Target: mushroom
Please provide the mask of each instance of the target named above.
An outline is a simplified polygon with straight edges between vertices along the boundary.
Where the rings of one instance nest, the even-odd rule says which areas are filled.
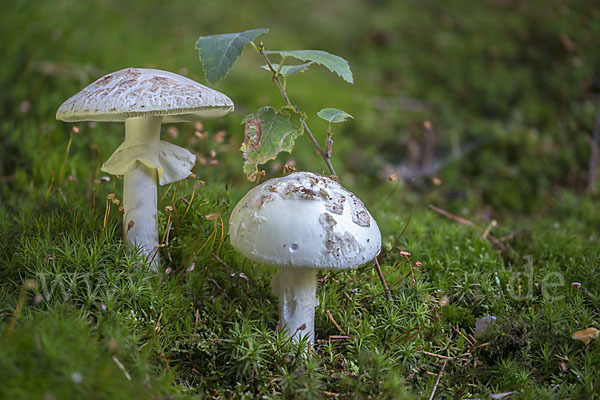
[[[368,262],[379,254],[381,245],[381,235],[376,222],[359,199],[331,178],[307,172],[297,172],[281,178],[271,179],[252,189],[236,205],[230,218],[229,231],[232,246],[249,259],[280,269],[271,282],[272,290],[279,298],[280,321],[290,337],[297,342],[303,336],[307,336],[310,343],[314,343],[314,320],[315,308],[318,303],[316,296],[316,269],[340,270],[352,268]]]
[[[123,204],[124,210],[123,227],[126,242],[140,249],[143,256],[152,261],[152,267],[157,269],[158,263],[157,251],[158,241],[157,214],[157,182],[163,185],[184,179],[190,175],[197,158],[190,151],[160,140],[161,122],[184,122],[221,117],[234,109],[233,102],[223,94],[175,73],[153,69],[127,68],[107,75],[93,82],[61,105],[56,114],[56,118],[67,122],[90,121],[125,122],[125,140],[102,166],[102,171],[123,177]]]

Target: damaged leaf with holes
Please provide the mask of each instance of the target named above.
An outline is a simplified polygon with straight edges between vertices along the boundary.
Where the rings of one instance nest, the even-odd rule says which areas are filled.
[[[258,110],[258,112],[245,117],[244,121],[245,127],[245,135],[244,142],[240,149],[243,153],[244,161],[243,170],[248,179],[252,182],[256,180],[260,173],[258,167],[263,164],[276,158],[279,153],[285,151],[291,153],[295,143],[296,138],[303,133],[303,114],[295,112],[291,107],[285,107],[278,110],[270,106],[266,106]]]

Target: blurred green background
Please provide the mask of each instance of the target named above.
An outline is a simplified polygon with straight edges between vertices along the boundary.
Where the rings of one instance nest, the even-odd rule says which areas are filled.
[[[590,181],[590,162],[595,123],[600,111],[600,6],[597,0],[429,0],[239,1],[13,0],[0,2],[0,336],[0,382],[10,382],[11,397],[47,396],[49,387],[62,397],[139,398],[191,394],[246,398],[263,394],[269,398],[321,397],[324,389],[358,397],[396,398],[406,382],[419,397],[430,396],[441,363],[421,350],[456,355],[473,350],[455,332],[473,333],[474,319],[491,313],[504,318],[505,340],[476,353],[465,364],[450,362],[440,384],[457,399],[470,393],[482,398],[505,390],[523,390],[531,399],[554,395],[587,398],[599,389],[600,345],[585,347],[570,338],[573,331],[600,324],[599,244],[600,228],[599,174]],[[102,75],[127,67],[150,67],[176,72],[206,83],[194,43],[199,36],[242,31],[254,28],[270,28],[261,38],[270,50],[320,49],[348,59],[355,77],[353,86],[318,65],[287,80],[290,99],[309,115],[308,124],[323,144],[327,125],[315,113],[325,107],[340,108],[355,118],[335,126],[333,162],[345,186],[360,196],[381,226],[386,256],[380,261],[393,287],[394,304],[387,301],[368,267],[321,282],[316,321],[318,338],[339,334],[326,310],[359,341],[320,345],[318,359],[291,358],[280,351],[286,338],[273,337],[277,307],[264,268],[245,261],[229,246],[223,229],[221,261],[205,250],[197,255],[187,287],[174,278],[150,277],[137,269],[135,257],[125,256],[116,206],[104,222],[104,196],[114,190],[120,199],[120,184],[101,183],[98,168],[123,140],[122,123],[79,123],[66,160],[65,154],[73,125],[55,121],[55,112],[65,100]],[[218,225],[205,215],[220,212],[226,224],[228,211],[251,186],[242,173],[243,117],[265,105],[280,106],[284,103],[254,50],[249,46],[226,78],[214,87],[235,101],[236,112],[198,126],[191,124],[163,125],[163,138],[198,153],[195,175],[206,182],[182,228],[171,239],[169,258],[174,271]],[[306,137],[299,138],[294,154],[283,154],[265,166],[266,178],[281,175],[281,165],[293,160],[297,169],[326,173],[326,168]],[[93,278],[94,291],[73,277],[73,299],[39,298],[42,289],[28,290],[24,282],[49,272],[64,280],[76,274]],[[444,219],[428,209],[430,203],[474,221],[482,230],[493,220],[499,221],[493,232],[509,249],[501,253],[481,238],[481,232]],[[558,272],[563,282],[555,291],[564,297],[543,297],[545,277]],[[413,254],[416,282],[404,280],[412,271],[393,247],[397,244]],[[5,335],[20,303],[25,305],[13,335]],[[112,356],[122,360],[134,379],[127,382]],[[167,212],[160,209],[160,229],[165,229]],[[529,276],[522,257],[534,258]],[[231,277],[244,270],[250,282]],[[169,328],[157,333],[161,316]],[[85,371],[82,385],[72,371]],[[522,287],[536,292],[522,297]],[[196,333],[199,315],[205,325]],[[575,280],[583,290],[569,286]]]
[[[69,126],[54,121],[54,112],[64,100],[101,75],[129,66],[160,68],[184,74],[203,83],[203,74],[194,45],[197,36],[269,27],[270,33],[261,37],[270,49],[323,49],[348,59],[355,75],[355,85],[347,84],[318,66],[289,80],[290,98],[311,116],[310,124],[322,140],[327,125],[314,116],[321,107],[339,107],[356,117],[353,121],[338,127],[335,137],[334,162],[347,182],[380,183],[394,172],[406,177],[406,185],[430,192],[432,176],[440,178],[433,194],[441,199],[520,212],[543,209],[556,200],[557,189],[568,188],[580,192],[586,188],[589,168],[590,140],[598,106],[600,55],[598,49],[600,29],[598,5],[593,1],[515,1],[505,0],[437,2],[433,1],[301,1],[290,4],[273,1],[260,2],[228,1],[212,2],[178,1],[167,3],[147,1],[5,1],[1,26],[3,63],[0,67],[0,107],[2,146],[0,176],[18,175],[20,179],[49,179],[48,171],[34,171],[36,165],[49,170],[60,168],[49,156],[52,147],[66,140]],[[241,182],[240,158],[235,149],[242,139],[241,118],[262,106],[283,104],[253,49],[248,48],[229,75],[216,87],[234,99],[237,111],[218,122],[206,121],[207,130],[227,130],[230,151],[220,157],[225,164],[215,176]],[[122,128],[118,123],[98,127],[89,141],[101,147],[103,161],[119,141]],[[296,154],[299,169],[325,171],[322,162],[313,156],[308,140],[303,139]],[[73,157],[91,157],[89,148],[79,148],[75,141]],[[32,156],[44,156],[47,162],[36,164]],[[81,180],[87,172],[74,167]],[[194,129],[183,125],[178,128],[185,133]]]

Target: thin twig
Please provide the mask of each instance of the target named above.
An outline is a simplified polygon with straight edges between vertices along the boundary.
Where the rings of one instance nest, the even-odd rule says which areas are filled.
[[[419,333],[419,332],[415,326],[396,337],[390,344],[394,344],[398,341],[403,338],[405,338],[406,339],[399,344],[401,345],[405,343],[417,334]],[[405,337],[409,334],[411,334],[407,337]]]
[[[424,354],[434,357],[442,359],[449,359],[451,360],[455,358],[455,357],[441,355],[434,353],[426,351],[423,351]]]
[[[464,225],[472,227],[479,229],[472,221],[462,218],[440,208],[434,206],[430,203],[429,208],[437,213],[455,221]],[[487,234],[486,237],[490,242],[493,245],[504,253],[507,249],[499,240],[490,234]]]
[[[380,279],[386,293],[387,298],[391,303],[392,299],[392,294],[390,289],[388,286],[377,259],[376,257],[373,261],[373,263],[375,267]]]
[[[100,243],[102,237],[105,231],[108,222],[109,214],[110,216],[111,203],[110,199],[107,195],[107,201],[106,199],[107,204],[106,206],[105,213],[103,221],[103,227],[99,236],[96,243]]]
[[[458,356],[446,356],[430,352],[426,351],[423,351],[423,355],[424,354],[434,357],[446,360],[463,359],[464,357],[468,357],[472,354],[468,352]]]
[[[176,235],[178,235],[181,224],[184,220],[194,200],[196,192],[196,188],[198,181],[195,181],[193,187],[193,192],[189,202],[184,198],[183,197],[183,201],[186,203],[187,207],[183,215],[179,220],[177,226],[175,230]]]
[[[448,361],[447,358],[444,362],[442,367],[438,375],[434,386],[431,394],[429,398],[429,400],[433,400],[434,397],[442,375],[446,367]]]
[[[471,221],[457,216],[447,211],[440,208],[436,207],[431,204],[428,207],[439,214],[444,216],[457,222],[464,225],[469,226],[476,227],[476,225]]]
[[[490,224],[488,225],[484,231],[481,236],[482,239],[487,238],[491,231],[491,230],[497,226],[497,222],[496,220],[492,220]]]
[[[27,295],[27,290],[31,289],[32,290],[37,288],[37,282],[33,280],[26,279],[22,285],[21,289],[15,310],[9,324],[8,330],[6,332],[6,337],[10,337],[11,334],[16,325],[17,320],[23,308]]]
[[[348,283],[353,283],[359,281],[368,280],[376,278],[378,278],[378,274],[372,274],[374,275],[365,276],[349,280]],[[382,270],[383,276],[388,275],[393,272],[397,270],[400,266],[404,264],[406,260],[403,260],[399,262],[393,267],[384,272]],[[323,280],[320,282],[324,282]]]
[[[195,335],[197,334],[197,330],[199,322],[199,309],[196,309],[195,314],[195,318],[194,329],[193,334]]]
[[[385,290],[383,291],[370,297],[361,300],[361,303],[366,303],[376,298],[385,294],[386,294]],[[406,279],[411,273],[410,270],[408,273],[401,278],[396,282],[390,286],[390,289],[396,286]]]
[[[284,347],[288,344],[297,333],[306,329],[306,324],[304,323],[298,327],[294,333],[295,334],[289,335],[289,336],[285,342],[274,351],[277,353]]]
[[[230,303],[232,300],[227,294],[224,289],[222,289],[220,285],[213,279],[209,279],[209,281],[211,281],[221,293]]]
[[[344,332],[342,328],[340,326],[336,321],[329,310],[326,310],[326,312],[329,318],[334,325],[342,335],[346,335],[347,333],[348,332]]]
[[[473,346],[475,343],[471,341],[468,337],[463,334],[458,326],[455,329],[455,331],[470,345],[468,346]]]
[[[112,359],[118,367],[124,374],[126,378],[126,379],[131,381],[131,377],[128,372],[125,368],[124,366],[116,356],[113,356]]]

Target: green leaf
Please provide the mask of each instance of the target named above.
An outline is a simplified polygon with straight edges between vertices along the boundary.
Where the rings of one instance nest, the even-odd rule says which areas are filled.
[[[299,72],[304,72],[309,66],[313,64],[313,62],[309,62],[304,64],[298,65],[283,65],[280,70],[278,74],[285,76],[289,76]],[[269,65],[264,65],[260,68],[270,71]],[[279,68],[279,64],[272,64],[273,68],[277,71]]]
[[[319,50],[296,50],[294,51],[267,51],[266,54],[279,54],[282,58],[289,57],[293,57],[302,61],[311,61],[323,65],[331,71],[337,74],[349,83],[353,83],[353,76],[351,70],[347,61],[341,57]]]
[[[246,44],[252,41],[259,35],[268,32],[268,29],[253,29],[238,33],[223,34],[199,37],[196,43],[196,47],[199,52],[199,56],[203,64],[206,78],[209,83],[213,84],[225,77],[235,62],[242,52]]]
[[[295,143],[296,138],[303,133],[302,116],[289,107],[285,107],[279,110],[267,106],[260,109],[257,113],[246,116],[244,120],[245,128],[245,139],[240,149],[243,153],[244,161],[243,170],[249,181],[255,181],[259,175],[258,166],[276,158],[279,153],[283,151],[291,153]]]
[[[327,108],[320,110],[317,114],[319,117],[331,123],[337,123],[346,121],[349,118],[353,118],[353,116],[341,110],[333,108]]]

